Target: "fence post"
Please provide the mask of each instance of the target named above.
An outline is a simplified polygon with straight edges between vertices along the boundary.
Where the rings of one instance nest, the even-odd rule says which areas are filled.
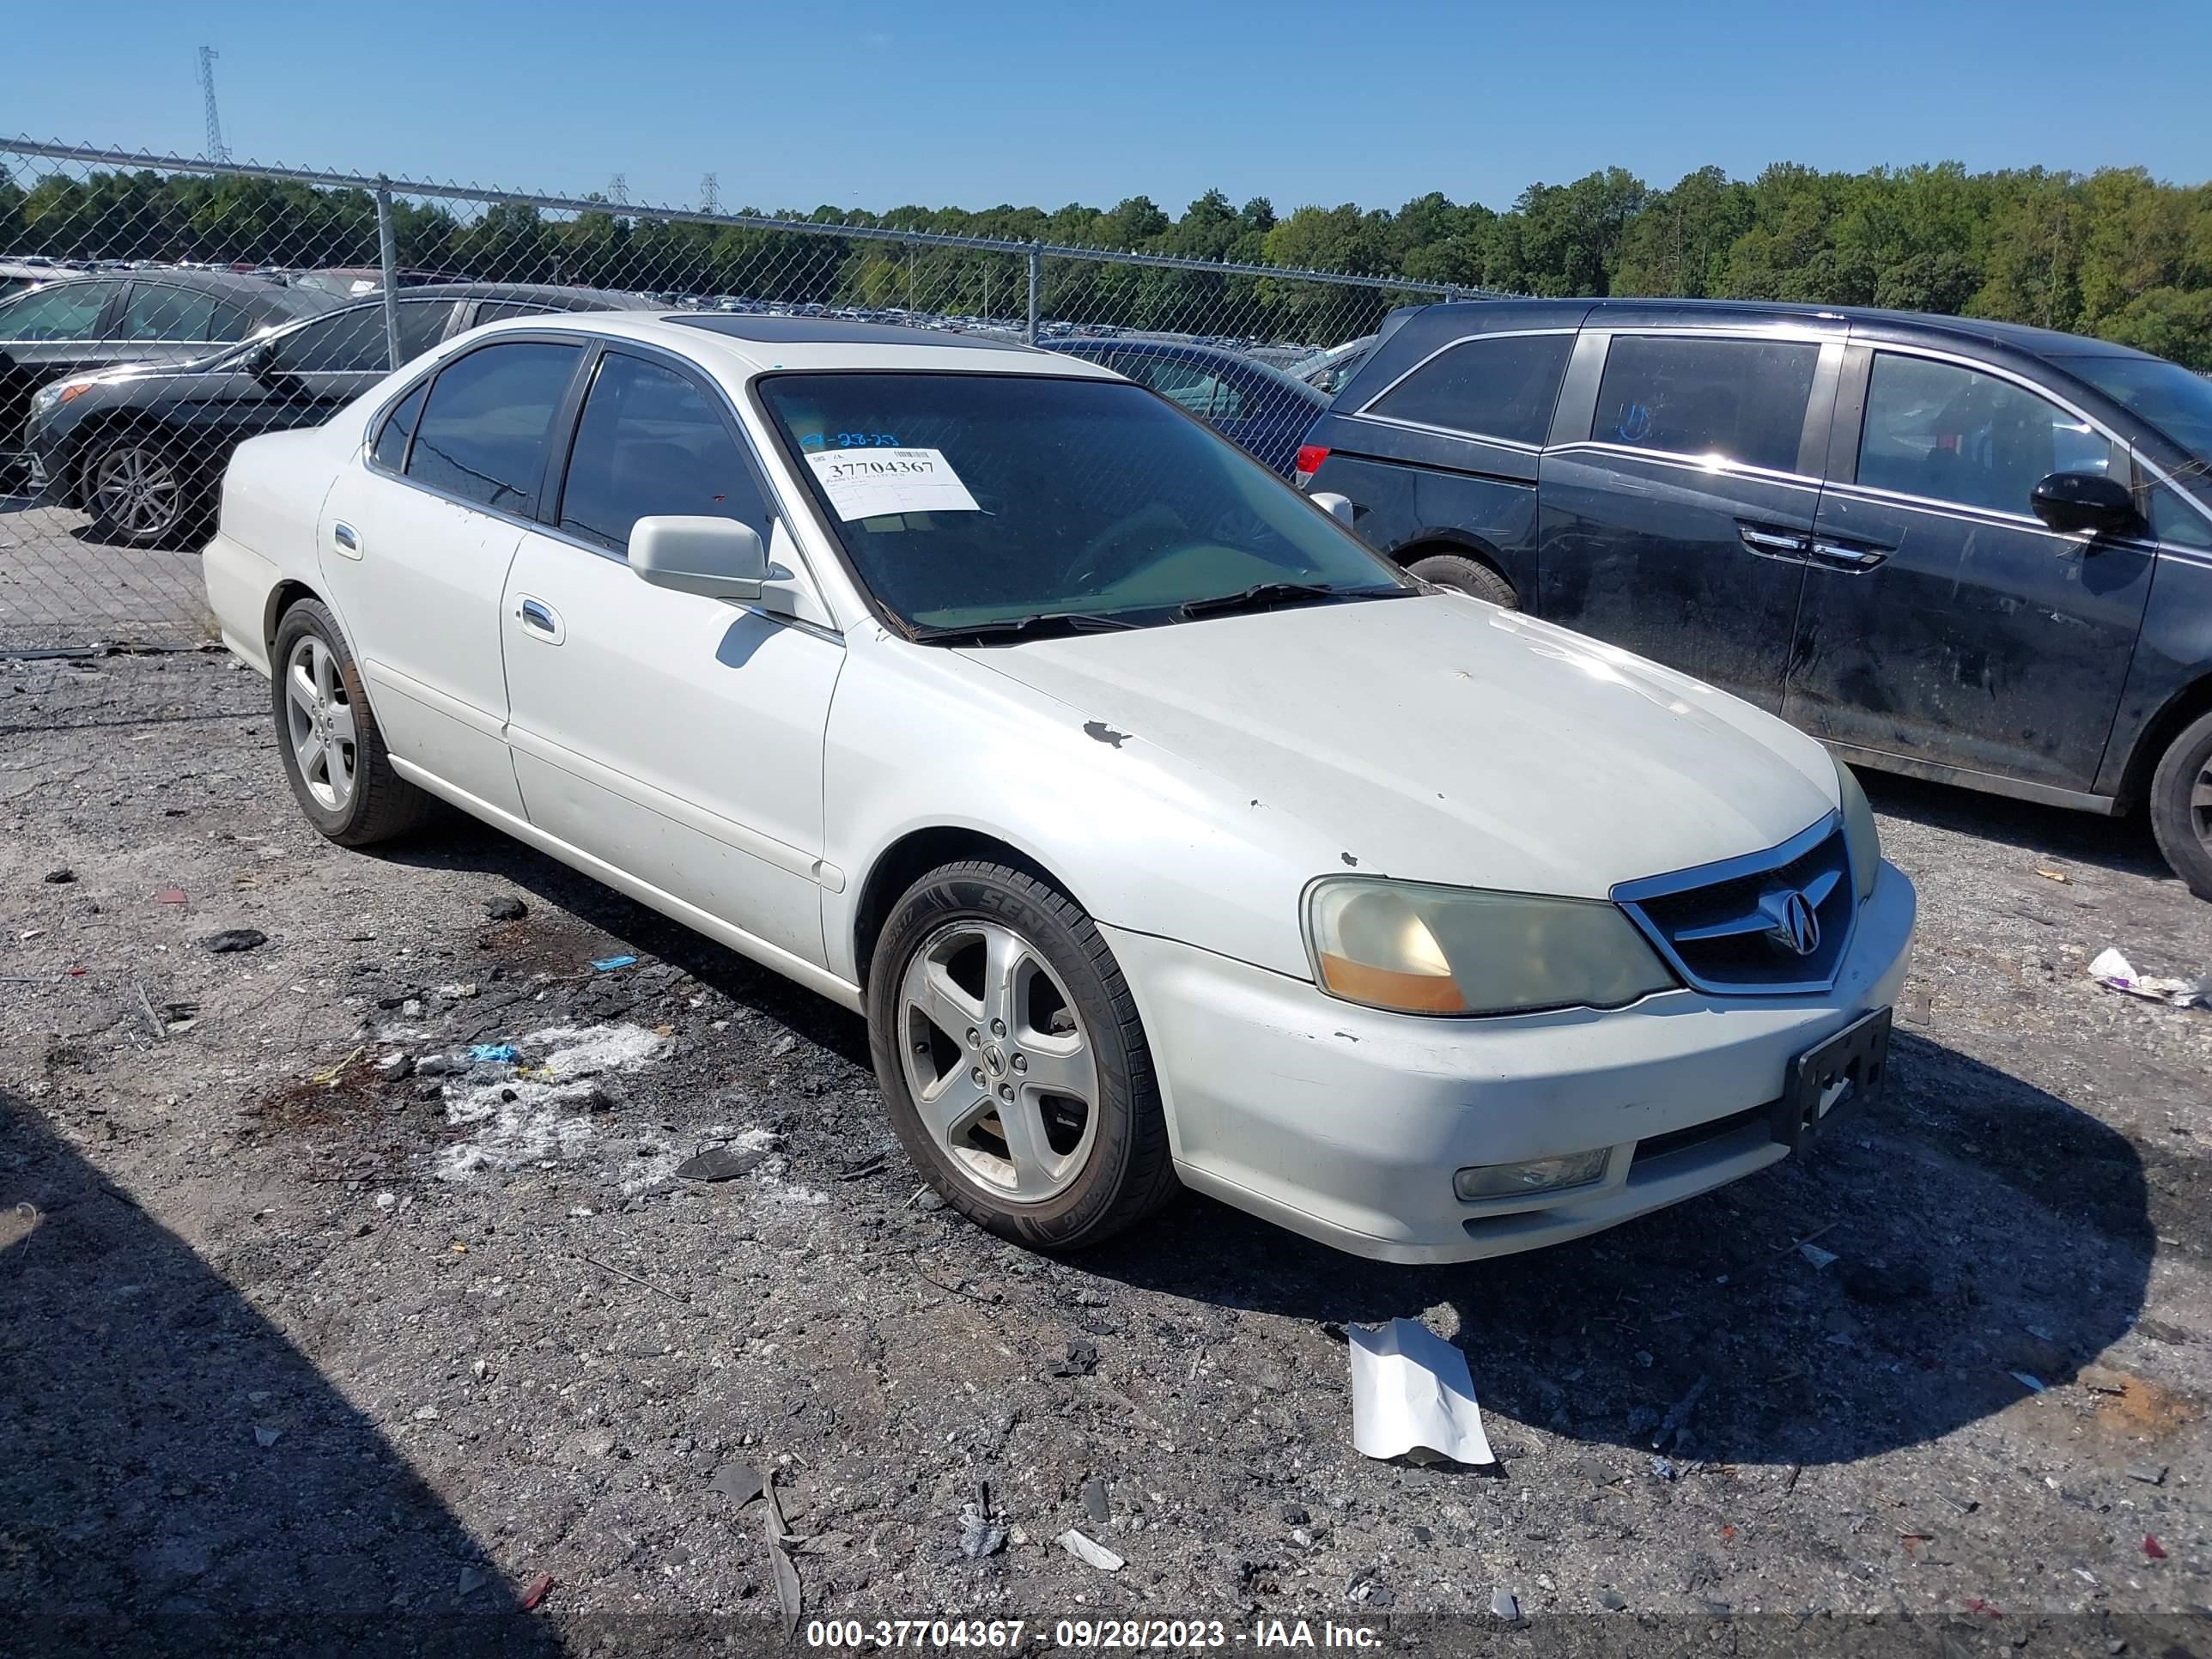
[[[1042,253],[1036,246],[1032,245],[1028,254],[1027,315],[1025,342],[1032,346],[1036,343],[1038,328]]]
[[[384,319],[387,348],[387,369],[396,369],[400,364],[397,305],[396,252],[390,193],[386,179],[379,174],[376,200],[380,264],[381,271]]]

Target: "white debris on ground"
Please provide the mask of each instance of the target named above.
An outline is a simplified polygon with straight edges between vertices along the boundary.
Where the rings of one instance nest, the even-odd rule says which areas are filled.
[[[549,1159],[574,1158],[595,1133],[588,1115],[598,1079],[611,1074],[638,1070],[654,1060],[668,1041],[648,1029],[627,1023],[587,1026],[558,1025],[525,1035],[515,1044],[525,1056],[544,1055],[536,1065],[481,1067],[446,1087],[446,1119],[451,1125],[480,1125],[473,1138],[441,1150],[435,1159],[437,1173],[444,1179],[465,1182],[487,1170],[507,1171]]]

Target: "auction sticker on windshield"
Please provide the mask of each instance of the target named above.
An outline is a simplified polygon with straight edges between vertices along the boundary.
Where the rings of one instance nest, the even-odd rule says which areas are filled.
[[[907,513],[981,510],[973,497],[938,448],[871,448],[806,453],[805,458],[843,522]]]

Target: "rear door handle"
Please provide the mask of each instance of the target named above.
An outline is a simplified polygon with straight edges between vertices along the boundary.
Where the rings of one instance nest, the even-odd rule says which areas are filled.
[[[1892,550],[1867,544],[1856,544],[1816,538],[1810,546],[1811,557],[1825,565],[1845,571],[1861,571],[1871,569],[1885,561]]]
[[[331,533],[335,550],[343,556],[357,560],[362,556],[359,536],[353,526],[342,520],[333,522]]]
[[[1752,552],[1764,557],[1801,561],[1809,550],[1810,537],[1804,532],[1769,530],[1739,522],[1739,536],[1743,544]]]
[[[565,639],[565,629],[558,613],[543,601],[533,597],[523,596],[519,599],[517,614],[524,632],[545,642],[558,645]]]

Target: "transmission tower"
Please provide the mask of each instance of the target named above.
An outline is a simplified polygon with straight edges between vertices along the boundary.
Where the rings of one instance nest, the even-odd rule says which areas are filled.
[[[626,173],[618,172],[611,175],[607,189],[607,196],[610,202],[616,204],[628,204],[629,198]]]
[[[205,130],[205,158],[212,161],[228,162],[231,154],[223,140],[218,112],[213,64],[219,53],[209,46],[198,47],[198,79],[204,95]]]
[[[708,213],[716,213],[720,210],[719,179],[715,173],[708,172],[702,175],[700,185],[700,198],[702,210]]]

